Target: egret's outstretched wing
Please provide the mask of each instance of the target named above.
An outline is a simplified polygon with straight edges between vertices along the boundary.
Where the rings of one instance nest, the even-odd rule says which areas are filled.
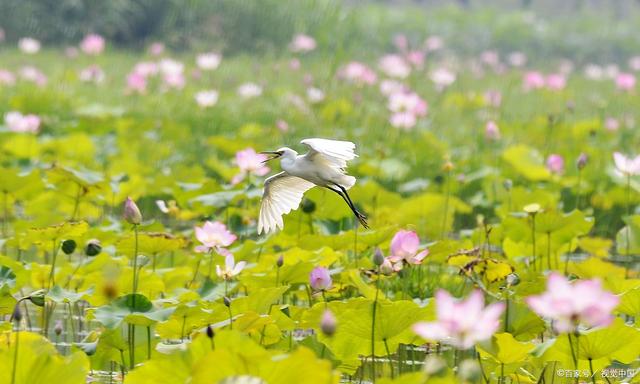
[[[354,159],[357,155],[355,153],[355,145],[353,142],[332,140],[317,138],[309,138],[301,141],[301,143],[309,147],[310,151],[307,156],[317,162],[319,156],[321,156],[324,163],[338,169],[344,171],[347,165],[347,161]]]
[[[258,223],[257,230],[259,234],[263,232],[268,233],[276,230],[276,228],[283,229],[283,222],[282,215],[289,213],[292,210],[298,208],[305,192],[316,185],[299,177],[289,175],[285,172],[281,172],[266,179],[264,185],[264,189]]]

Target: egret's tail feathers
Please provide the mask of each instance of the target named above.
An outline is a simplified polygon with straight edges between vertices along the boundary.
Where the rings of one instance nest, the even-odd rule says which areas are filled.
[[[360,223],[365,229],[369,229],[369,225],[368,225],[366,216],[357,211],[355,213],[357,218]]]
[[[347,190],[354,186],[356,182],[356,178],[352,176],[347,175],[343,175],[340,185],[341,185]]]

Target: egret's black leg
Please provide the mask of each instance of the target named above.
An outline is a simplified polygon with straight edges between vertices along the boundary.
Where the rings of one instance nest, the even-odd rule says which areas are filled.
[[[358,211],[343,187],[336,184],[340,189],[340,190],[327,186],[327,188],[341,196],[347,204],[363,227],[367,229],[369,228],[368,224],[366,220],[366,216],[365,216]]]

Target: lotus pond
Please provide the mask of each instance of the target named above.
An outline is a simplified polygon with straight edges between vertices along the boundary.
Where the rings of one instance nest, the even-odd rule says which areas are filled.
[[[388,36],[387,50],[360,55],[322,50],[323,40],[309,34],[295,33],[281,54],[221,55],[219,50],[173,51],[156,42],[138,53],[120,49],[94,33],[67,49],[24,37],[16,44],[0,44],[0,383],[381,383],[487,383],[640,382],[640,134],[638,124],[640,57],[592,63],[558,57],[539,64],[533,52],[491,49],[472,55],[458,53],[445,38],[431,34],[405,36],[399,31]],[[284,229],[271,235],[256,234],[264,178],[279,171],[278,163],[263,164],[261,152],[287,146],[303,151],[298,141],[309,136],[354,141],[358,155],[347,170],[358,179],[349,196],[367,217],[370,229],[362,228],[342,199],[323,188],[310,189],[298,209],[284,217]]]

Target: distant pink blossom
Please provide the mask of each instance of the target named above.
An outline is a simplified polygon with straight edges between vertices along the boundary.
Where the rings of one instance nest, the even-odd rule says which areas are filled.
[[[28,114],[24,115],[21,113],[16,111],[12,111],[6,113],[4,117],[4,123],[8,130],[13,132],[20,133],[37,133],[39,130],[41,121],[39,117],[33,114]]]
[[[134,71],[127,75],[126,81],[127,83],[127,92],[132,92],[141,94],[146,92],[147,80],[145,76],[138,72]]]
[[[406,53],[405,57],[408,62],[416,68],[421,69],[424,67],[426,52],[419,50],[414,50],[407,53]]]
[[[283,133],[288,131],[289,129],[289,124],[284,120],[280,119],[276,121],[276,127]]]
[[[375,72],[370,68],[364,64],[356,61],[352,61],[341,68],[338,72],[338,76],[341,78],[356,84],[359,85],[370,85],[374,84],[377,80],[377,76]]]
[[[240,173],[234,176],[232,180],[232,184],[238,184],[248,176],[250,175],[259,176],[263,176],[270,172],[270,168],[265,165],[263,162],[269,158],[265,154],[256,153],[253,148],[247,148],[236,153],[235,164],[240,168]]]
[[[599,280],[583,280],[577,281],[572,284],[563,276],[556,272],[552,272],[547,279],[547,290],[539,295],[529,296],[525,300],[531,309],[541,316],[552,320],[554,329],[558,332],[562,333],[575,331],[580,323],[590,327],[607,326],[613,319],[612,312],[619,303],[619,298],[608,291],[603,290]]]
[[[289,61],[289,69],[296,71],[300,69],[301,65],[301,63],[299,59],[298,58],[294,58]]]
[[[79,79],[84,82],[88,82],[98,84],[103,82],[105,78],[105,74],[100,66],[94,64],[80,71],[79,75]]]
[[[563,157],[561,155],[557,154],[551,154],[547,159],[547,168],[553,173],[558,174],[562,174],[564,171],[564,166],[565,166]]]
[[[0,86],[11,86],[15,85],[16,81],[16,78],[14,74],[8,70],[0,69]]]
[[[525,90],[539,89],[545,86],[545,78],[540,72],[534,71],[526,72],[523,81],[523,85]]]
[[[159,42],[153,42],[149,47],[149,53],[153,56],[157,56],[161,55],[164,51],[165,50],[165,46],[163,43]]]
[[[436,89],[440,91],[444,89],[454,83],[456,79],[456,74],[447,68],[441,67],[436,69],[431,72],[430,77],[431,81],[436,85]]]
[[[257,84],[249,82],[242,85],[238,87],[237,91],[239,96],[244,99],[249,99],[257,97],[261,95],[263,91],[262,87]]]
[[[640,54],[639,56],[635,56],[630,58],[628,62],[628,65],[631,70],[636,71],[640,71]]]
[[[486,123],[485,128],[485,138],[490,141],[495,141],[499,140],[501,136],[499,128],[495,121],[491,120],[490,120]]]
[[[407,50],[409,46],[409,43],[407,38],[405,34],[399,34],[394,36],[393,41],[394,46],[400,51],[403,52]]]
[[[611,117],[607,117],[604,122],[604,126],[607,131],[614,132],[618,130],[620,126],[620,123],[618,119]]]
[[[390,111],[395,112],[408,112],[421,117],[426,115],[428,110],[427,102],[414,92],[397,92],[390,95],[388,101],[387,105]]]
[[[395,263],[403,261],[409,264],[420,264],[422,261],[429,253],[428,249],[420,250],[420,243],[418,235],[413,231],[399,230],[391,240],[389,261]]]
[[[186,80],[183,73],[167,73],[162,76],[164,86],[169,88],[180,89],[184,88],[185,84],[186,84]]]
[[[436,322],[420,322],[413,325],[413,331],[424,339],[445,343],[460,349],[471,349],[475,344],[489,339],[498,329],[500,322],[500,317],[504,311],[505,303],[494,303],[484,307],[484,295],[478,290],[473,291],[466,300],[457,300],[444,290],[438,290],[435,295],[436,309]]]
[[[216,221],[217,222],[206,221],[202,227],[197,226],[194,228],[196,239],[202,244],[195,247],[196,252],[206,253],[212,250],[224,255],[228,253],[226,247],[230,246],[237,238],[237,236],[230,232],[223,223]]]
[[[147,77],[152,76],[158,74],[160,69],[158,64],[154,62],[138,62],[134,67],[134,72],[144,77]]]
[[[618,89],[622,91],[630,91],[634,89],[636,85],[636,78],[633,74],[627,73],[619,73],[616,77],[615,82]]]
[[[403,79],[409,76],[411,72],[411,67],[407,61],[400,55],[390,54],[382,57],[379,61],[378,66],[382,72],[386,75],[390,77]]]
[[[508,55],[507,60],[511,66],[516,67],[521,67],[525,65],[527,61],[527,58],[525,54],[521,52],[515,51],[517,52],[513,52]]]
[[[293,38],[289,46],[290,50],[297,53],[304,53],[312,51],[316,48],[317,45],[315,40],[313,37],[303,34],[296,34]]]
[[[67,58],[74,59],[78,57],[79,53],[79,49],[73,46],[67,46],[69,47],[65,47],[64,53]]]
[[[316,267],[310,272],[309,279],[311,288],[315,291],[324,291],[329,289],[332,284],[332,280],[328,269],[324,267]]]
[[[32,66],[24,66],[19,70],[19,74],[21,78],[27,81],[30,81],[41,87],[45,86],[48,80],[46,76],[38,69]]]
[[[425,48],[429,51],[434,51],[442,49],[444,46],[444,40],[439,36],[434,35],[429,37],[425,40]]]
[[[500,91],[494,90],[489,90],[484,93],[483,97],[486,104],[493,107],[498,107],[501,105],[502,101],[502,94]]]
[[[209,71],[217,69],[221,63],[222,57],[221,55],[216,53],[211,52],[207,53],[199,54],[196,58],[196,63],[199,68],[206,71]]]
[[[400,82],[395,80],[386,79],[381,81],[379,87],[382,94],[386,96],[389,96],[393,94],[406,92],[408,89],[404,84]]]
[[[207,90],[201,91],[196,93],[194,97],[196,102],[200,108],[206,108],[214,106],[218,102],[219,95],[218,91],[214,90]]]
[[[556,74],[551,74],[546,77],[545,82],[547,88],[551,90],[561,90],[565,88],[566,86],[566,80],[565,76],[559,73],[554,73]]]
[[[23,37],[25,38],[21,38],[18,42],[18,46],[20,50],[24,53],[29,54],[33,54],[38,53],[41,47],[41,42],[36,39],[29,37]]]
[[[315,104],[320,102],[324,100],[325,99],[325,95],[323,91],[318,88],[312,87],[311,87],[307,89],[307,98],[311,104]]]
[[[390,115],[389,122],[393,127],[398,128],[405,130],[409,130],[414,127],[417,123],[417,118],[415,114],[408,112],[397,112]]]
[[[85,54],[89,55],[93,55],[93,56],[101,54],[104,50],[105,46],[105,39],[101,36],[97,34],[89,34],[82,40],[80,44],[80,48]]]
[[[636,175],[640,175],[640,155],[638,155],[633,158],[625,155],[619,152],[615,152],[613,155],[616,169],[617,173],[622,176]]]
[[[488,50],[481,53],[480,58],[481,62],[491,67],[496,67],[500,64],[500,60],[498,52],[493,50]]]
[[[235,262],[235,257],[229,253],[225,255],[225,264],[222,268],[220,265],[216,265],[216,272],[217,276],[227,281],[240,274],[246,265],[246,261]]]

